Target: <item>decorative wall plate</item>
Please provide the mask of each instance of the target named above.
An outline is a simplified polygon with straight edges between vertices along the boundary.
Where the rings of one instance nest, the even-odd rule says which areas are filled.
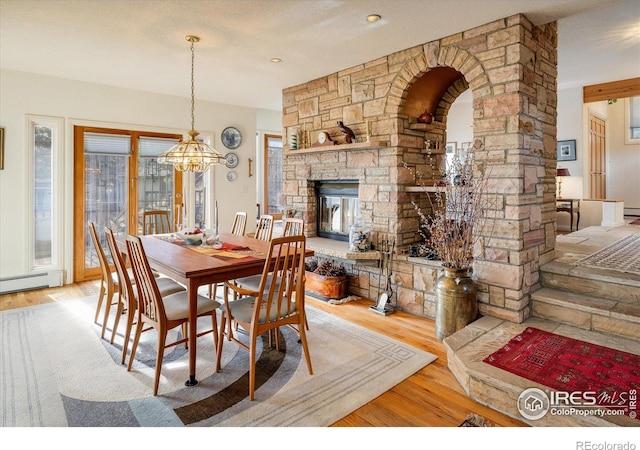
[[[230,152],[225,155],[226,163],[226,167],[231,169],[237,167],[239,162],[239,158],[238,157],[235,153],[231,152]]]
[[[242,141],[242,136],[240,132],[237,128],[233,127],[228,127],[223,130],[221,135],[221,139],[224,146],[229,149],[237,149],[240,145]]]
[[[237,177],[237,175],[235,171],[231,171],[227,173],[226,177],[228,181],[233,182]]]

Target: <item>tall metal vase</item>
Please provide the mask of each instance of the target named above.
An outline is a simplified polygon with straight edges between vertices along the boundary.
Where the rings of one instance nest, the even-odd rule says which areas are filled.
[[[478,310],[477,303],[477,286],[470,275],[469,269],[455,269],[445,268],[443,273],[436,282],[435,290],[436,294],[436,327],[435,329],[436,337],[440,340],[458,331],[476,319]]]

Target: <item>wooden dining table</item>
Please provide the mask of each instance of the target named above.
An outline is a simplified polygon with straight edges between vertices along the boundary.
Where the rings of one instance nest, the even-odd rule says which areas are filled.
[[[185,245],[183,241],[173,235],[151,235],[141,236],[143,246],[151,267],[161,273],[185,285],[187,289],[189,301],[189,328],[188,332],[189,360],[189,379],[185,382],[185,386],[194,386],[198,384],[196,376],[197,336],[197,297],[198,287],[262,273],[270,245],[269,241],[264,241],[245,236],[240,236],[229,233],[220,233],[219,238],[223,246],[219,249],[197,245]],[[313,256],[314,251],[307,249],[304,257]]]

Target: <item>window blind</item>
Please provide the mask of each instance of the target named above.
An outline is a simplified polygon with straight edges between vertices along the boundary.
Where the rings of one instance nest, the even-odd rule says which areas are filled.
[[[98,154],[106,154],[129,155],[131,152],[131,136],[125,135],[94,133],[86,132],[88,133],[84,133],[84,149],[85,153]]]

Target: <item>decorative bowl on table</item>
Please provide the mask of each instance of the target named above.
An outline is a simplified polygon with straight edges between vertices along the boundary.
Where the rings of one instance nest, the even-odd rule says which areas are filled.
[[[199,245],[203,242],[204,235],[203,231],[199,228],[189,229],[181,230],[176,233],[180,238],[184,240],[186,245]]]

